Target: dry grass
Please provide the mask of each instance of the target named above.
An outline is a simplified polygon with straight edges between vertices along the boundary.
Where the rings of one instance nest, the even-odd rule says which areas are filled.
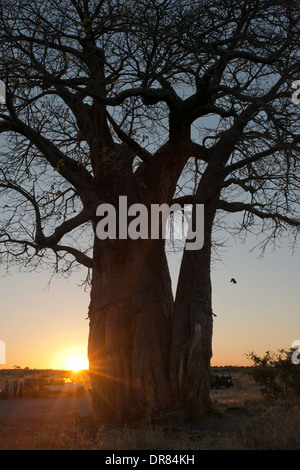
[[[63,429],[59,426],[47,426],[38,432],[17,433],[11,441],[2,441],[1,449],[19,450],[112,450],[296,450],[300,449],[299,425],[300,419],[300,407],[285,411],[278,409],[268,410],[245,423],[238,426],[235,432],[209,432],[199,435],[196,431],[184,430],[173,432],[167,431],[160,427],[149,429],[145,427],[137,428],[112,429],[84,430],[77,424],[70,428]]]
[[[235,385],[233,389],[216,391],[212,392],[214,414],[192,423],[181,423],[150,425],[148,420],[138,426],[121,428],[107,428],[96,426],[89,416],[81,417],[75,414],[72,423],[63,427],[57,424],[45,424],[42,429],[33,427],[21,430],[12,436],[1,437],[0,449],[51,450],[58,449],[67,450],[208,450],[300,450],[300,400],[278,401],[267,401],[260,396],[258,389],[243,376],[235,378]]]

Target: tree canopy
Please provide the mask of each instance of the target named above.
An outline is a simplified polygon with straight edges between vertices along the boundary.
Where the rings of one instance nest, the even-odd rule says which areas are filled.
[[[147,179],[148,174],[161,175],[166,165],[165,155],[180,134],[184,143],[184,158],[176,172],[177,182],[188,160],[198,182],[207,170],[222,172],[222,191],[219,203],[219,210],[244,213],[243,224],[248,225],[257,217],[276,230],[287,223],[295,226],[298,183],[299,110],[291,100],[291,84],[299,72],[299,19],[295,3],[274,1],[255,2],[225,1],[220,12],[218,2],[130,1],[36,1],[3,2],[1,6],[1,78],[7,83],[7,104],[1,107],[1,132],[5,135],[1,155],[1,188],[9,197],[9,203],[4,206],[5,221],[0,242],[5,245],[2,256],[38,257],[49,247],[59,259],[68,253],[80,263],[90,267],[92,262],[88,252],[72,241],[61,243],[71,232],[88,223],[96,207],[102,200],[107,201],[102,168],[113,171],[119,143],[126,145],[127,153],[121,169],[131,173],[133,179]],[[180,196],[194,196],[195,187],[187,188],[186,180],[179,192]],[[95,113],[102,117],[99,123],[92,122]]]
[[[146,205],[177,202],[181,204],[205,204],[205,249],[184,254],[175,307],[173,338],[181,352],[175,369],[182,372],[182,350],[186,350],[184,364],[190,363],[194,351],[199,355],[202,331],[211,331],[198,312],[211,312],[209,268],[212,230],[217,226],[226,227],[226,213],[242,213],[236,232],[253,229],[265,234],[262,244],[285,233],[297,234],[299,229],[299,106],[292,101],[293,83],[300,74],[299,50],[300,28],[297,2],[277,0],[226,0],[221,4],[215,0],[128,0],[2,0],[0,7],[0,77],[6,84],[6,104],[0,104],[0,194],[3,198],[0,234],[1,260],[8,268],[16,263],[35,269],[42,263],[50,263],[58,271],[67,272],[74,266],[83,266],[94,271],[94,287],[100,278],[102,287],[92,293],[91,309],[96,315],[119,315],[118,310],[106,310],[113,305],[135,313],[143,307],[124,307],[133,286],[118,287],[102,273],[109,262],[125,273],[123,283],[132,275],[136,260],[127,272],[120,260],[131,251],[114,245],[114,255],[99,259],[109,252],[109,246],[95,242],[96,209],[102,203],[117,204],[119,195],[128,195],[130,202],[141,202]],[[156,263],[154,273],[165,272],[161,259],[143,247],[141,257]],[[119,298],[113,298],[112,290],[119,290]],[[208,339],[205,360],[210,358]],[[99,290],[103,289],[102,301],[98,300]],[[143,285],[152,282],[149,274]],[[206,275],[198,266],[205,266]],[[143,344],[141,339],[131,344]],[[160,284],[167,285],[166,277]]]

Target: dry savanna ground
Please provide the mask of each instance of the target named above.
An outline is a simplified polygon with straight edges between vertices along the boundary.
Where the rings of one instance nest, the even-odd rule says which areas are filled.
[[[207,416],[201,416],[192,406],[186,408],[188,417],[174,413],[163,419],[153,419],[150,409],[146,413],[144,422],[123,428],[98,426],[92,421],[90,410],[90,399],[87,382],[84,395],[80,397],[57,396],[44,398],[34,398],[26,397],[19,399],[0,400],[0,450],[185,450],[300,450],[300,399],[275,401],[263,399],[258,388],[245,373],[233,372],[234,388],[212,390],[212,410]],[[3,375],[0,379],[0,389],[3,384]]]

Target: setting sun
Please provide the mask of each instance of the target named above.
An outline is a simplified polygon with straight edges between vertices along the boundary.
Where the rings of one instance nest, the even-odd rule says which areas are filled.
[[[74,346],[76,347],[71,347],[63,349],[57,352],[53,359],[56,368],[67,370],[71,370],[75,372],[82,370],[87,370],[89,367],[89,363],[86,352],[86,348],[82,346]]]
[[[71,370],[75,372],[88,369],[89,365],[88,363],[88,359],[82,356],[73,356],[66,360],[65,367],[67,370]]]

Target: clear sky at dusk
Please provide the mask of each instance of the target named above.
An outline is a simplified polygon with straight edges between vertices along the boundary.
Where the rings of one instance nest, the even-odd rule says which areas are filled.
[[[293,341],[300,338],[299,306],[300,302],[299,273],[299,250],[293,254],[286,244],[273,252],[270,246],[263,258],[258,259],[259,252],[249,253],[249,248],[253,246],[254,240],[244,245],[239,242],[236,246],[231,238],[227,248],[222,250],[222,261],[216,263],[212,269],[214,322],[213,353],[212,365],[252,365],[245,355],[248,351],[254,351],[260,355],[268,350],[275,351],[281,348],[290,348]],[[12,276],[1,278],[0,283],[1,298],[0,339],[6,343],[6,364],[0,364],[0,368],[11,368],[15,365],[33,368],[67,368],[74,356],[87,357],[88,326],[87,313],[89,301],[89,294],[77,286],[84,276],[85,272],[75,274],[68,279],[53,279],[48,289],[47,285],[51,276],[49,272],[39,273],[16,273]],[[180,257],[178,255],[171,258],[170,265],[175,286]],[[237,284],[229,283],[232,277],[236,278]]]
[[[263,257],[259,258],[260,251],[248,252],[257,242],[254,237],[250,237],[245,244],[228,236],[228,246],[223,248],[220,253],[220,261],[215,262],[212,269],[213,306],[214,316],[213,351],[212,365],[252,365],[245,355],[252,350],[261,356],[268,350],[289,349],[295,340],[300,340],[300,327],[299,310],[300,302],[299,249],[292,253],[286,238],[282,242],[282,247],[273,251],[272,246],[268,247]],[[12,275],[0,278],[0,341],[4,341],[6,352],[5,363],[1,364],[0,355],[0,368],[11,368],[15,366],[35,368],[53,368],[58,369],[69,368],[73,358],[80,357],[84,359],[87,368],[87,349],[89,326],[87,316],[89,301],[89,292],[85,292],[79,285],[86,275],[86,270],[74,274],[67,279],[54,277],[48,287],[52,272],[22,272],[14,271]],[[194,122],[192,130],[195,134],[196,143],[219,127],[219,116],[208,115],[198,120],[199,130]],[[170,267],[175,293],[177,277],[181,255],[171,255],[170,260]],[[236,278],[237,284],[230,283],[231,278]],[[0,265],[0,275],[4,273]]]

